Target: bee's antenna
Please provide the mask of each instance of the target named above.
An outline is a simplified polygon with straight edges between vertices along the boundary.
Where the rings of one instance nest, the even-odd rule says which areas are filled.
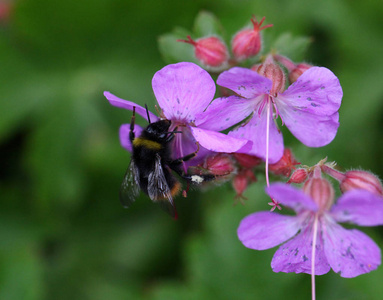
[[[151,123],[148,109],[146,104],[145,103],[146,113],[147,111],[147,116],[149,124]]]

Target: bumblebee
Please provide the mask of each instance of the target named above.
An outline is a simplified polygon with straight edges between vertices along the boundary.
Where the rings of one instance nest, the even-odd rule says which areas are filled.
[[[130,126],[129,138],[132,144],[132,153],[130,163],[123,180],[120,190],[120,201],[125,208],[130,207],[137,197],[141,190],[148,195],[153,202],[159,203],[161,207],[173,217],[176,218],[176,211],[173,199],[181,190],[181,182],[173,175],[172,170],[183,179],[194,184],[198,184],[209,180],[213,180],[216,176],[208,174],[201,175],[195,174],[185,174],[182,165],[183,162],[189,160],[197,155],[198,150],[181,158],[176,159],[172,159],[171,147],[171,143],[177,133],[183,133],[176,130],[168,132],[172,121],[165,119],[151,123],[147,107],[146,108],[149,125],[143,130],[139,137],[136,137],[134,132],[135,118],[135,107],[133,107],[133,113]]]

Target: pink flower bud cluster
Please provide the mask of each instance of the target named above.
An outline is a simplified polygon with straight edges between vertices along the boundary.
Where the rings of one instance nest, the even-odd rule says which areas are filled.
[[[270,171],[277,175],[281,175],[287,177],[291,176],[287,182],[288,183],[300,184],[303,183],[306,185],[308,181],[314,178],[320,178],[322,173],[326,174],[335,179],[339,182],[339,187],[341,192],[344,193],[355,189],[368,191],[378,196],[383,196],[383,186],[381,180],[376,175],[371,172],[362,170],[352,170],[344,172],[341,172],[335,168],[336,163],[326,163],[326,159],[321,160],[318,164],[312,167],[305,166],[297,169],[294,166],[298,164],[293,157],[290,149],[285,149],[285,152],[281,160],[274,164],[270,165]],[[311,195],[314,200],[316,198]]]
[[[261,164],[262,160],[256,156],[240,153],[232,153],[230,154],[224,153],[209,155],[202,163],[195,167],[191,167],[190,169],[198,170],[200,174],[210,174],[215,176],[218,180],[223,181],[230,179],[232,179],[232,185],[236,193],[236,199],[247,199],[243,195],[249,184],[257,181],[254,171],[254,168]]]
[[[249,184],[258,181],[255,175],[253,169],[260,164],[262,160],[258,157],[246,154],[238,153],[234,153],[233,156],[236,161],[238,165],[238,172],[235,176],[232,183],[233,187],[236,192],[236,199],[247,199],[243,195]]]
[[[186,40],[178,40],[178,41],[187,43],[194,46],[194,55],[203,65],[211,69],[223,69],[230,65],[230,55],[227,47],[225,43],[221,38],[214,36],[206,36],[195,40],[188,36]],[[253,27],[243,29],[236,33],[233,38],[231,44],[231,49],[233,57],[233,60],[239,62],[256,55],[260,52],[262,45],[260,31],[266,28],[273,26],[272,24],[261,26],[265,19],[264,16],[259,23],[254,16],[251,20]]]

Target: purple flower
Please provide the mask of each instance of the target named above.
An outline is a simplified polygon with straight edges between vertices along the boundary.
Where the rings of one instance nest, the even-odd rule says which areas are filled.
[[[199,158],[210,151],[221,152],[235,152],[242,148],[245,150],[251,148],[251,143],[247,140],[226,135],[216,131],[226,129],[238,122],[236,118],[232,120],[219,114],[204,112],[206,108],[213,99],[215,92],[215,84],[213,80],[207,72],[195,64],[186,62],[174,64],[168,65],[154,74],[152,81],[152,87],[162,113],[161,117],[171,120],[172,124],[169,131],[174,130],[177,126],[177,131],[182,131],[182,134],[177,133],[173,142],[173,156],[177,158],[187,155],[197,150],[196,141],[202,146],[198,154]],[[147,119],[147,114],[145,109],[135,103],[121,99],[108,92],[104,92],[104,94],[111,104],[118,107],[131,110],[136,106],[136,113]],[[121,145],[130,152],[132,148],[129,138],[129,132],[130,124],[125,124],[120,127],[120,137]],[[135,125],[135,134],[138,135],[142,129],[139,125]],[[151,122],[159,120],[154,114],[150,113],[150,118]]]
[[[297,139],[307,146],[312,147],[320,147],[328,144],[334,139],[339,125],[339,117],[338,110],[340,106],[343,93],[337,77],[329,70],[323,67],[312,67],[301,75],[296,82],[289,86],[287,90],[282,93],[275,92],[272,80],[268,79],[249,69],[236,67],[224,72],[218,77],[217,84],[232,90],[240,96],[232,96],[215,100],[206,112],[212,112],[220,109],[225,115],[227,110],[230,116],[236,115],[240,120],[250,116],[245,124],[230,132],[229,136],[248,139],[253,142],[252,149],[246,153],[263,158],[271,163],[275,163],[283,156],[283,137],[273,119],[280,116],[283,124],[285,124]],[[267,154],[266,148],[270,149]]]
[[[377,268],[381,262],[381,253],[379,248],[367,235],[356,229],[346,230],[336,222],[351,222],[361,226],[383,225],[383,198],[365,190],[353,190],[343,194],[333,206],[327,201],[317,201],[324,193],[311,196],[289,185],[276,183],[265,189],[271,198],[277,199],[280,203],[293,209],[298,214],[294,216],[281,215],[273,212],[260,212],[252,214],[242,220],[238,229],[238,237],[246,247],[257,250],[262,250],[274,247],[286,241],[276,252],[271,263],[272,271],[279,272],[312,273],[312,246],[314,240],[315,248],[315,275],[321,275],[327,273],[331,268],[343,277],[354,277],[371,271]]]

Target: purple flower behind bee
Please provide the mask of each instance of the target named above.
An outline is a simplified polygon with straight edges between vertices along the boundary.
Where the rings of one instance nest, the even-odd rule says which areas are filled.
[[[169,131],[175,130],[182,131],[182,134],[176,134],[173,143],[173,154],[174,158],[182,157],[196,151],[198,142],[201,147],[198,153],[199,160],[211,151],[228,153],[235,152],[241,149],[244,151],[251,148],[251,144],[248,140],[229,136],[219,132],[228,128],[241,121],[241,116],[231,117],[220,114],[204,112],[213,99],[215,92],[215,83],[209,74],[204,70],[195,64],[187,62],[182,62],[175,64],[168,65],[154,74],[152,81],[152,87],[163,115],[161,117],[170,120],[172,123]],[[103,93],[112,105],[125,109],[132,110],[134,105],[136,108],[136,113],[147,119],[147,114],[144,108],[132,102],[121,99],[108,92]],[[120,129],[120,137],[121,145],[130,152],[131,150],[131,145],[128,137],[130,124],[123,124]],[[159,118],[149,112],[151,121],[155,121]],[[135,127],[136,135],[143,129],[136,125]]]

